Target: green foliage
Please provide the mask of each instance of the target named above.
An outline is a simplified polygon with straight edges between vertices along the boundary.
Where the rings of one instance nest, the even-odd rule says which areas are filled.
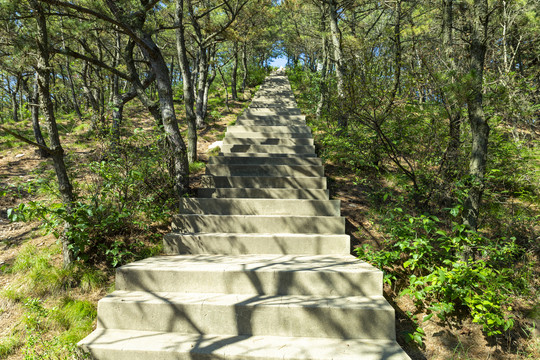
[[[11,355],[19,348],[23,345],[23,343],[18,336],[12,335],[13,336],[9,336],[3,337],[0,341],[0,359],[4,359]]]
[[[359,257],[372,263],[383,270],[388,283],[397,282],[405,280],[401,294],[408,294],[419,307],[427,309],[430,313],[423,321],[429,320],[434,314],[443,321],[463,310],[469,313],[473,321],[481,325],[488,336],[499,334],[512,328],[514,323],[511,313],[511,294],[527,291],[527,285],[522,276],[529,268],[516,273],[509,267],[522,255],[514,239],[501,238],[498,242],[492,242],[476,233],[467,230],[464,225],[453,222],[450,231],[444,230],[444,225],[437,217],[430,215],[411,216],[403,213],[402,209],[398,208],[387,215],[386,229],[391,235],[391,239],[385,246],[385,251],[375,251],[371,246],[365,246],[356,250]],[[461,259],[468,249],[473,249],[473,256],[465,260]],[[456,216],[459,212],[458,208],[454,208],[449,211]]]
[[[21,248],[13,264],[4,266],[3,271],[8,274],[14,275],[16,280],[4,288],[0,294],[4,298],[17,302],[21,302],[28,297],[42,297],[64,293],[69,289],[77,286],[84,292],[96,290],[104,286],[107,280],[107,275],[101,270],[81,264],[75,264],[68,268],[62,268],[58,267],[53,264],[53,256],[57,256],[60,251],[59,247],[55,246],[48,248],[38,248],[32,245],[28,244]]]
[[[7,287],[3,290],[2,295],[7,298],[18,301],[27,296],[44,296],[48,294],[61,292],[69,284],[71,275],[70,270],[54,267],[51,262],[53,255],[58,254],[58,247],[49,248],[41,250],[32,245],[25,245],[20,251],[15,261],[12,266],[6,268],[6,273],[20,275],[17,282]]]
[[[406,341],[409,342],[413,342],[415,343],[422,348],[424,347],[424,342],[423,340],[425,336],[425,332],[424,331],[419,325],[413,314],[409,311],[408,310],[407,314],[409,318],[413,321],[415,327],[413,332],[407,332],[406,335]]]
[[[197,162],[190,163],[189,166],[189,172],[192,173],[198,172],[204,169],[206,165],[204,162],[196,161]]]
[[[93,320],[97,314],[95,306],[89,302],[76,300],[69,298],[64,298],[61,302],[59,307],[47,308],[42,300],[35,298],[27,298],[23,305],[25,311],[23,318],[25,341],[23,352],[25,360],[44,359],[65,359],[66,355],[75,356],[78,352],[76,346],[77,341],[81,340],[86,334],[92,330]],[[62,333],[58,336],[50,337],[49,332],[61,329]]]
[[[24,221],[34,219],[43,220],[43,227],[57,237],[65,236],[70,240],[72,250],[78,260],[92,264],[104,261],[114,267],[138,258],[140,253],[148,253],[144,248],[156,246],[137,239],[136,235],[151,231],[153,225],[168,221],[169,215],[167,209],[171,207],[174,197],[172,183],[164,161],[167,157],[162,141],[150,139],[139,132],[122,145],[118,145],[103,159],[91,162],[88,167],[92,181],[70,209],[59,203],[34,202],[22,203],[15,209],[8,210],[8,216],[11,221]],[[149,240],[153,243],[157,240],[148,235]]]
[[[248,69],[248,75],[246,81],[246,86],[247,88],[251,88],[260,85],[264,80],[268,74],[268,69],[259,67],[260,66],[255,66],[251,64],[249,64]]]

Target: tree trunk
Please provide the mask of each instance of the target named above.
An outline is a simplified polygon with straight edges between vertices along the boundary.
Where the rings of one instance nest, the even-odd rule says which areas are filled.
[[[444,157],[445,161],[444,168],[444,173],[447,180],[452,180],[455,176],[455,170],[459,162],[461,141],[461,125],[462,121],[461,108],[461,104],[457,103],[457,98],[450,93],[446,98],[448,102],[447,108],[449,121],[449,142]],[[451,72],[455,73],[458,70],[456,65],[453,38],[453,6],[454,0],[443,0],[443,46],[445,54],[445,59]],[[451,83],[455,83],[456,79],[453,75],[450,79]]]
[[[12,102],[12,114],[13,120],[14,122],[18,122],[20,121],[19,116],[19,105],[17,97],[17,91],[13,91],[11,94]]]
[[[209,75],[205,85],[203,103],[203,117],[206,118],[207,114],[208,105],[209,93],[210,88],[216,76],[216,71],[215,66],[212,66],[212,69]]]
[[[243,72],[242,87],[242,92],[245,93],[246,85],[248,74],[247,54],[247,44],[245,43],[243,44],[242,57]]]
[[[233,67],[231,77],[231,94],[232,100],[236,101],[238,99],[237,92],[237,81],[238,59],[238,44],[235,40],[233,50],[234,53],[233,58]]]
[[[143,104],[149,111],[154,118],[158,127],[162,127],[163,123],[159,107],[159,103],[151,100],[145,92],[145,88],[139,80],[139,76],[138,72],[133,56],[133,52],[135,45],[134,41],[130,40],[125,47],[123,52],[121,53],[127,66],[128,72],[132,80],[130,82],[136,92],[139,99]]]
[[[329,15],[331,35],[334,51],[334,60],[336,64],[337,89],[338,101],[339,104],[345,104],[345,92],[344,85],[345,69],[341,41],[341,33],[338,24],[338,17],[336,0],[331,0],[329,3],[329,9],[330,17]],[[338,117],[337,121],[339,130],[340,133],[346,131],[348,124],[347,116],[342,107],[340,107],[338,113]]]
[[[44,10],[39,2],[35,0],[30,0],[30,3],[36,12],[35,14],[37,23],[37,46],[38,50],[37,69],[37,81],[41,107],[50,138],[50,154],[52,158],[58,182],[59,190],[62,200],[68,214],[72,213],[72,208],[75,198],[64,161],[64,151],[61,145],[54,112],[50,94],[50,68],[49,60],[50,56],[48,39],[47,24]],[[71,240],[67,236],[70,224],[66,223],[64,228],[64,232],[60,239],[62,244],[63,262],[65,267],[69,266],[74,260]]]
[[[184,0],[176,0],[175,23],[176,41],[179,64],[181,71],[184,96],[184,102],[188,127],[188,159],[190,163],[197,161],[197,142],[196,119],[196,115],[194,111],[194,98],[193,81],[189,61],[187,55],[187,50],[185,38],[185,29],[183,13],[184,11]]]
[[[230,110],[229,105],[228,86],[228,85],[225,78],[223,73],[222,72],[220,67],[218,67],[218,70],[222,79],[223,84],[225,89],[225,99],[226,109],[228,113]]]
[[[327,77],[329,61],[328,46],[328,39],[326,35],[326,26],[324,10],[320,12],[322,13],[321,20],[322,46],[322,57],[323,59],[321,71],[319,84],[320,90],[320,97],[319,102],[317,106],[316,113],[316,118],[320,120],[322,113],[323,109],[326,105],[327,101]]]
[[[83,66],[83,90],[86,97],[87,101],[92,109],[91,124],[91,129],[96,131],[98,122],[99,112],[99,106],[98,101],[95,96],[89,85],[89,65],[85,62]]]
[[[72,97],[72,101],[74,109],[80,121],[81,119],[82,122],[82,115],[78,101],[71,69],[71,65],[69,59],[66,55],[65,60],[65,64],[68,75],[68,80],[71,93]],[[63,48],[65,49],[66,48],[65,39],[62,31],[62,40]],[[62,28],[63,26],[63,21],[61,20]]]
[[[37,143],[45,148],[47,146],[42,134],[39,121],[39,101],[40,101],[38,85],[38,74],[36,71],[34,83],[30,99],[30,104],[32,123],[34,137]],[[42,160],[50,156],[43,148],[38,148],[37,152]]]
[[[142,39],[147,47],[142,49],[145,54],[155,75],[161,115],[165,132],[166,132],[169,144],[173,153],[175,186],[175,190],[179,197],[183,195],[188,191],[189,185],[189,180],[188,176],[189,172],[188,161],[185,144],[180,133],[174,108],[173,93],[167,65],[160,50],[153,40],[150,34],[142,33]]]
[[[208,57],[206,48],[200,48],[199,55],[198,82],[197,80],[196,108],[196,124],[198,129],[204,128],[204,121],[205,119],[203,110],[204,104],[204,93],[206,84],[208,77]]]
[[[471,84],[470,93],[468,99],[468,116],[472,134],[472,145],[469,168],[469,172],[471,180],[468,197],[465,203],[464,212],[464,222],[472,231],[477,231],[481,200],[484,188],[484,179],[486,167],[488,147],[488,141],[490,129],[483,108],[483,71],[487,46],[488,10],[488,0],[474,0],[470,52],[470,66]]]

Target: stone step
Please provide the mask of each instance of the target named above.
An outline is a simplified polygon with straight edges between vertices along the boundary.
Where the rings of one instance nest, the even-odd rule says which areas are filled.
[[[312,145],[300,145],[296,146],[284,145],[252,145],[230,144],[225,144],[221,146],[221,151],[225,154],[233,152],[234,153],[286,153],[290,154],[311,153],[315,153],[315,147]]]
[[[306,255],[345,255],[350,253],[350,239],[348,235],[342,234],[329,234],[325,235],[313,234],[255,234],[233,233],[169,233],[164,236],[164,252],[169,255],[184,254],[222,254],[226,255],[259,254]]]
[[[319,234],[341,234],[345,233],[345,218],[332,216],[318,216],[262,215],[207,215],[186,214],[182,215],[173,215],[172,230],[180,232],[229,232],[236,233],[240,232],[249,233],[296,233]]]
[[[244,115],[248,116],[253,115],[257,116],[266,115],[280,116],[285,115],[302,115],[300,110],[296,107],[284,108],[277,108],[267,107],[269,108],[260,107],[252,108],[250,107],[243,112],[243,116]]]
[[[236,138],[296,138],[312,138],[312,134],[309,132],[299,133],[295,132],[285,133],[281,133],[277,134],[269,132],[268,128],[263,127],[262,131],[241,131],[227,132],[225,138],[229,137]],[[232,125],[229,129],[233,127]]]
[[[247,115],[248,114],[243,114],[239,116],[238,115],[237,121],[240,120],[251,120],[274,121],[284,121],[297,122],[295,121],[305,122],[306,118],[305,115],[257,115],[253,114]]]
[[[251,126],[287,126],[292,125],[301,126],[305,126],[307,122],[300,120],[279,120],[245,119],[247,120],[241,119],[237,119],[234,125]]]
[[[279,137],[271,138],[264,137],[258,138],[254,137],[250,138],[237,138],[233,136],[229,136],[224,138],[223,143],[225,145],[284,145],[292,146],[307,145],[314,145],[314,138],[277,138]]]
[[[216,164],[259,165],[315,165],[322,166],[322,162],[320,158],[314,157],[291,157],[293,156],[285,157],[264,157],[256,156],[258,157],[250,156],[233,156],[223,155],[221,156],[213,156],[209,157],[208,164]],[[250,153],[245,155],[251,155]]]
[[[97,327],[101,328],[205,334],[303,337],[323,337],[348,339],[361,338],[395,340],[395,319],[394,310],[382,296],[371,297],[359,296],[344,297],[338,296],[222,294],[133,291],[115,291],[98,302],[98,312]]]
[[[307,189],[319,189],[326,190],[327,186],[327,182],[325,177],[282,177],[260,176],[234,176],[230,177],[226,176],[219,176],[203,175],[202,180],[203,188],[231,188],[254,189]]]
[[[206,175],[223,176],[308,176],[324,176],[324,167],[316,165],[257,165],[253,164],[249,165],[235,164],[208,164],[206,167]]]
[[[277,96],[273,94],[261,94],[259,93],[253,97],[251,102],[250,107],[254,107],[267,105],[269,107],[275,106],[288,107],[296,107],[297,105],[295,100],[292,95],[288,96]]]
[[[313,199],[324,200],[329,198],[329,191],[325,189],[299,189],[277,188],[202,188],[198,190],[198,196],[202,198],[256,198],[279,199]]]
[[[246,132],[254,133],[260,132],[273,134],[273,138],[277,135],[295,133],[307,134],[311,134],[311,130],[308,126],[302,125],[273,126],[250,126],[234,125],[228,127],[226,135],[229,133]]]
[[[260,99],[258,100],[253,100],[250,105],[249,104],[248,110],[264,108],[275,109],[284,109],[293,108],[297,107],[297,103],[293,101],[271,101]]]
[[[287,215],[310,216],[340,216],[340,200],[318,200],[296,199],[240,199],[206,198],[180,198],[179,214],[220,215]]]
[[[133,291],[196,293],[208,293],[264,295],[382,296],[382,272],[365,262],[361,261],[350,255],[282,255],[270,254],[266,255],[184,255],[152,257],[125,265],[116,270],[116,290]]]
[[[239,336],[184,334],[164,332],[106,329],[98,329],[78,344],[98,360],[132,360],[141,359],[164,360],[207,360],[211,359],[228,360],[411,360],[394,340],[354,339],[347,340],[332,338],[287,337],[267,336]]]
[[[315,153],[290,154],[286,153],[227,153],[226,156],[229,157],[238,157],[269,158],[276,158],[280,157],[285,158],[315,158],[317,157]],[[221,152],[217,155],[221,156],[225,156],[225,154]]]

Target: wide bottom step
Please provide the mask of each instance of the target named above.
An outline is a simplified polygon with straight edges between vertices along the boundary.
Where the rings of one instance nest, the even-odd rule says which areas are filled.
[[[256,336],[235,336],[201,335],[125,330],[96,330],[78,344],[97,358],[104,360],[136,360],[141,359],[164,360],[206,360],[210,359],[231,360],[361,360],[411,360],[395,341],[379,340],[367,340],[357,339],[347,340],[323,338]]]

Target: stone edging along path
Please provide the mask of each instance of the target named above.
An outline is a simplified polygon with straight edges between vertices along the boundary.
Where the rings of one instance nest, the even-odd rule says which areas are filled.
[[[210,159],[199,197],[182,199],[179,214],[173,217],[173,232],[165,236],[164,243],[167,255],[146,259],[117,268],[115,291],[98,303],[98,328],[78,344],[96,359],[122,360],[127,359],[194,359],[249,360],[277,359],[404,360],[409,358],[396,342],[394,310],[382,296],[382,272],[350,255],[350,239],[345,233],[345,220],[340,215],[339,200],[329,200],[322,162],[315,154],[311,132],[298,108],[286,77],[276,72],[267,78],[248,108],[227,131],[220,155]]]

